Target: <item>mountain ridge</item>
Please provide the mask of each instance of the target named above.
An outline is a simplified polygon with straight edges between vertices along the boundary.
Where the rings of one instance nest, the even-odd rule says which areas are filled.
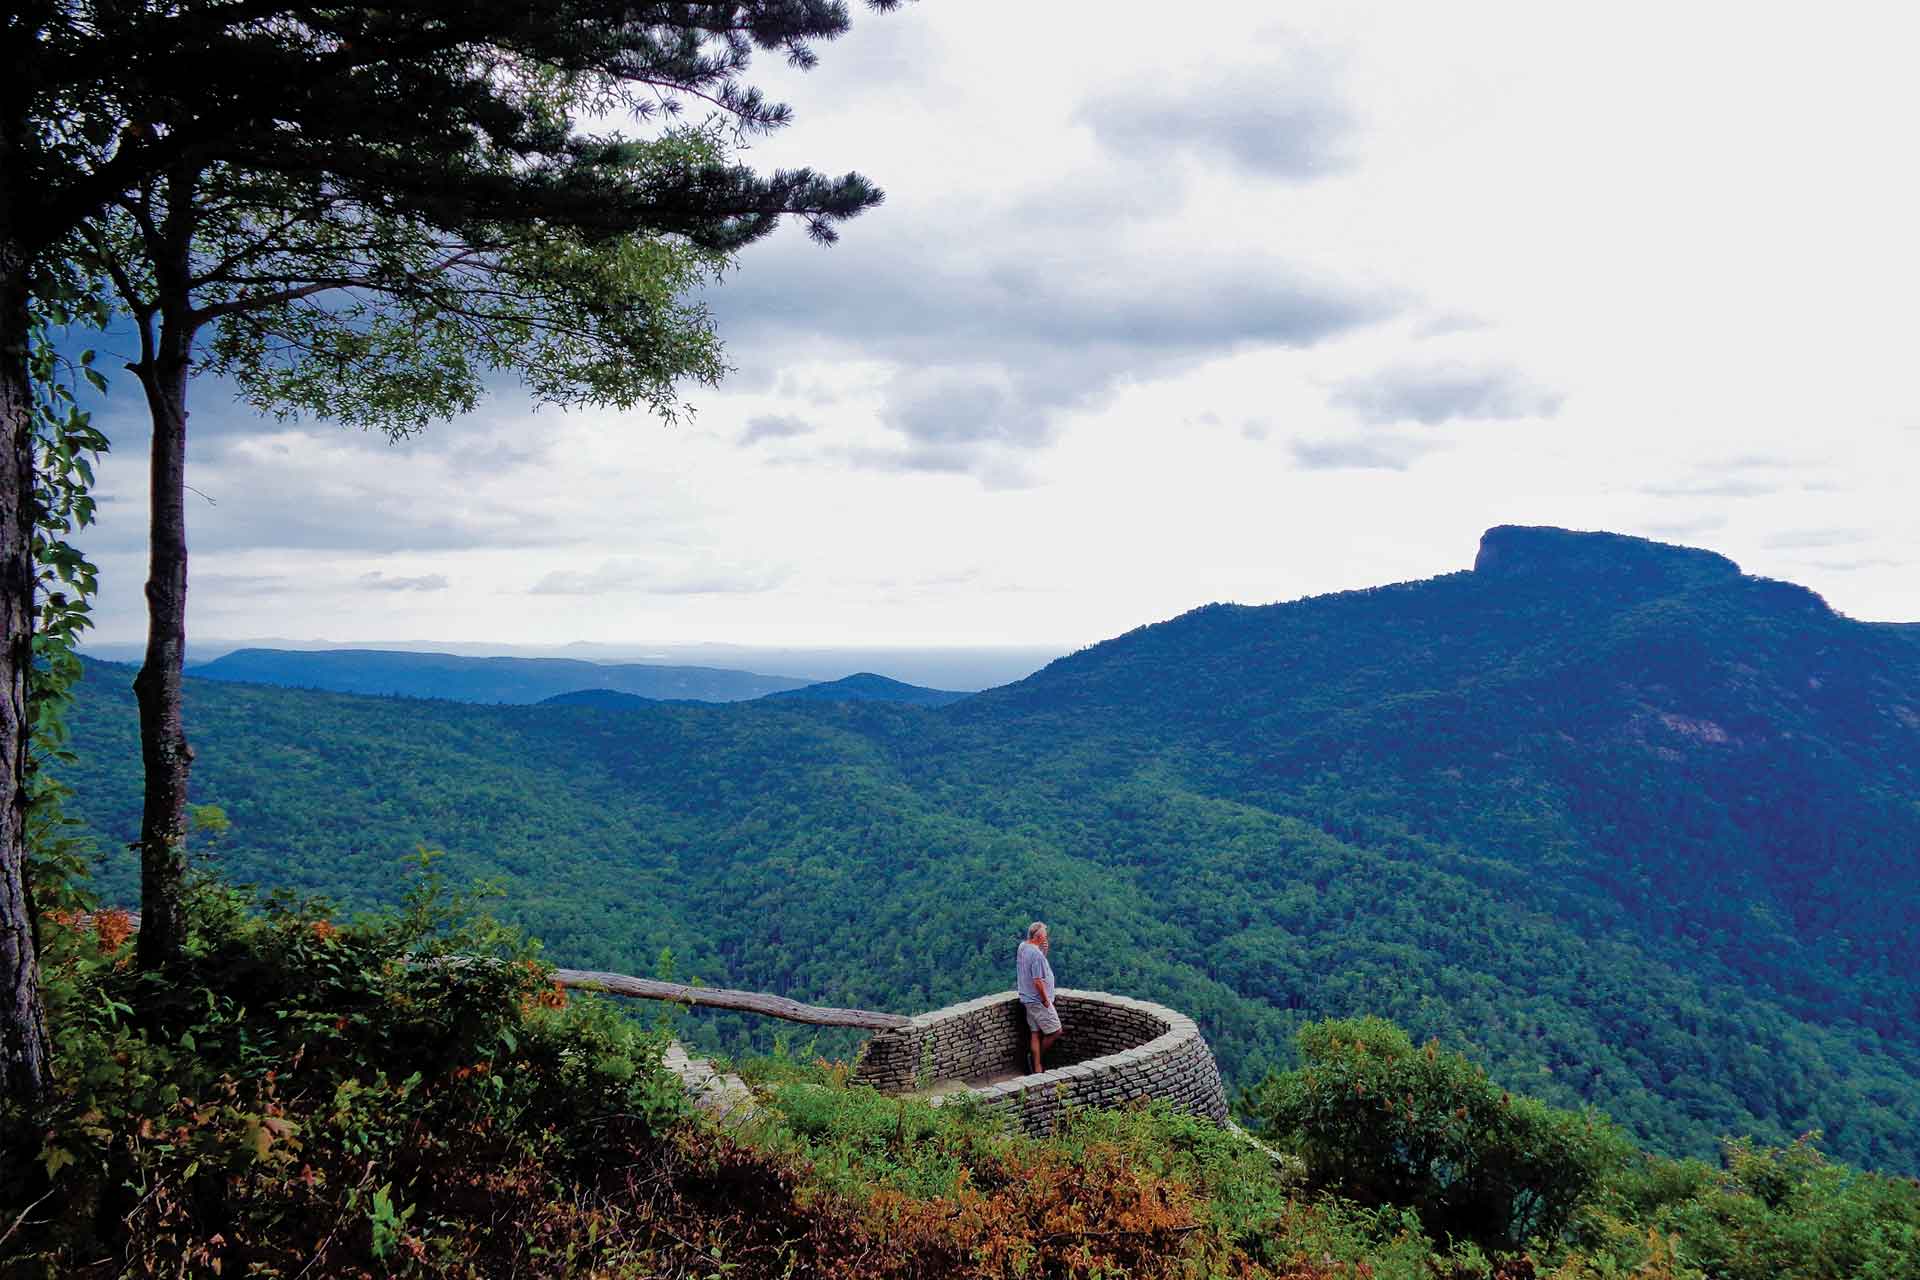
[[[602,664],[571,658],[482,657],[404,650],[347,649],[325,650],[241,649],[187,669],[187,674],[200,678],[375,695],[442,699],[481,703],[534,703],[551,696],[591,688],[604,688],[659,700],[734,701],[801,687],[810,682],[798,678],[716,668],[640,664]]]
[[[854,702],[882,702],[919,706],[944,706],[976,695],[966,692],[936,689],[911,684],[870,672],[860,672],[843,678],[765,695],[767,699]]]
[[[1498,536],[1494,568],[1269,606],[1210,605],[1065,656],[1025,680],[937,709],[779,698],[600,715],[586,709],[418,704],[190,681],[189,730],[201,751],[195,798],[225,805],[236,828],[223,855],[235,873],[370,901],[390,893],[393,862],[420,840],[444,847],[457,874],[503,876],[516,894],[504,908],[570,963],[639,973],[664,946],[703,981],[914,1013],[999,988],[1012,932],[1036,915],[1055,920],[1064,982],[1153,998],[1195,1015],[1237,1084],[1285,1060],[1287,1035],[1303,1018],[1376,1012],[1466,1050],[1560,1104],[1597,1103],[1664,1150],[1704,1152],[1725,1131],[1779,1140],[1819,1127],[1842,1157],[1891,1169],[1920,1169],[1920,986],[1907,960],[1920,917],[1912,851],[1920,846],[1920,629],[1854,622],[1706,553],[1550,530]],[[88,679],[74,716],[81,809],[110,850],[138,821],[131,697]],[[735,1045],[763,1033],[721,1019],[699,1034]],[[125,859],[108,858],[107,884],[130,885]]]

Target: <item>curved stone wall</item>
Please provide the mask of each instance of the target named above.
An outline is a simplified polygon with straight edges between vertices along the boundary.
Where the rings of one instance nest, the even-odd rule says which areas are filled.
[[[1138,1098],[1162,1098],[1187,1111],[1221,1123],[1228,1116],[1224,1088],[1212,1053],[1192,1020],[1162,1005],[1099,992],[1061,989],[1056,996],[1064,1033],[1047,1055],[1050,1069],[1038,1075],[1024,1073],[1028,1029],[1016,994],[1005,992],[916,1016],[903,1028],[875,1033],[861,1053],[854,1079],[890,1094],[949,1088],[942,1098],[964,1093],[1014,1116],[1031,1133],[1049,1133],[1066,1107],[1113,1107]]]

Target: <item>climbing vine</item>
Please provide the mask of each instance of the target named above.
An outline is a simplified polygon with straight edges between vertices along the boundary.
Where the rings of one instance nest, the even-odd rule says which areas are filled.
[[[48,766],[71,762],[65,714],[82,671],[78,648],[81,635],[92,626],[91,607],[98,585],[98,568],[74,542],[96,519],[95,464],[110,445],[76,395],[76,382],[103,393],[107,387],[90,348],[70,356],[60,351],[57,336],[78,326],[104,328],[112,313],[79,260],[69,260],[34,281],[29,353],[34,467],[32,551],[35,565],[33,658],[28,687],[31,740],[28,787],[28,844],[30,881],[39,910],[76,908],[90,843],[78,834],[79,823],[63,811],[67,791]]]

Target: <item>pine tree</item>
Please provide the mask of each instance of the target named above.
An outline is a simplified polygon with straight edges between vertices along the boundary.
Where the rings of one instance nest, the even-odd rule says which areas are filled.
[[[86,228],[156,191],[174,195],[153,227],[156,288],[178,302],[186,282],[172,276],[193,242],[192,192],[210,172],[284,179],[292,190],[324,189],[341,207],[413,222],[456,238],[486,227],[546,227],[590,244],[624,236],[679,237],[704,252],[727,253],[765,234],[786,215],[801,216],[820,239],[881,198],[858,174],[831,179],[805,169],[762,174],[691,150],[677,166],[644,164],[650,143],[585,131],[553,106],[554,90],[650,121],[698,103],[748,132],[779,128],[791,114],[742,80],[755,49],[811,66],[815,43],[843,34],[851,19],[840,0],[745,0],[739,3],[613,3],[608,0],[422,0],[402,5],[327,5],[265,0],[28,0],[0,20],[0,196],[0,655],[0,1098],[29,1102],[45,1087],[46,1057],[22,867],[27,655],[32,626],[32,458],[27,360],[28,304],[35,276]],[[182,434],[189,335],[156,336],[151,381]],[[158,708],[178,699],[179,640],[162,634],[142,675]],[[177,564],[158,556],[148,594],[178,597],[160,613],[184,616],[184,544]],[[178,943],[178,923],[163,916],[143,922],[143,957],[165,957]],[[158,747],[180,777],[184,805],[184,736]],[[153,829],[163,843],[178,832],[163,811]],[[893,9],[899,0],[868,0],[870,9]]]

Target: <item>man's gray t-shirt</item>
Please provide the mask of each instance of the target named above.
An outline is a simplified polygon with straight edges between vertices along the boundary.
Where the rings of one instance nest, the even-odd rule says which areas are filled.
[[[1045,981],[1050,999],[1054,993],[1056,985],[1047,955],[1030,941],[1022,941],[1017,952],[1017,989],[1020,1001],[1032,1005],[1044,1005],[1036,986],[1036,980]]]

